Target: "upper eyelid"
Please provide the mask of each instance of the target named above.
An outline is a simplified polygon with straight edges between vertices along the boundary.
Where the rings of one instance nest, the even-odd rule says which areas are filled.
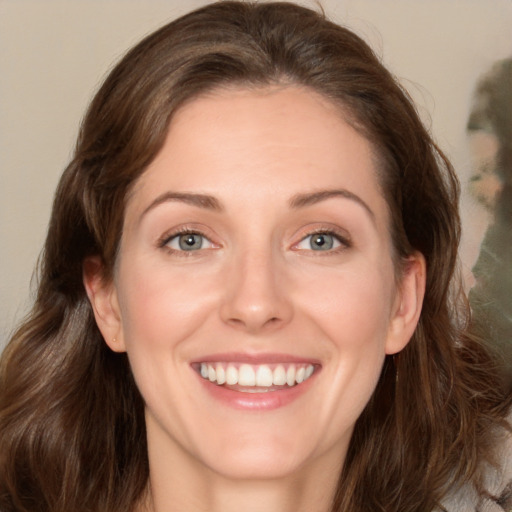
[[[318,252],[311,249],[299,249],[299,245],[301,244],[310,237],[319,234],[323,234],[331,236],[337,241],[339,245],[338,247],[334,247],[328,250],[322,251],[326,253],[332,252],[336,252],[341,249],[346,249],[352,246],[350,241],[332,232],[324,232],[320,231],[318,232],[314,232],[307,235],[303,237],[297,242],[293,244],[292,249],[305,251],[309,251]]]
[[[167,248],[174,251],[181,252],[188,252],[186,251],[182,251],[169,247],[169,243],[176,238],[183,235],[190,234],[194,234],[202,237],[207,240],[210,244],[214,245],[218,245],[207,235],[200,230],[196,229],[185,228],[172,231],[170,231],[166,234],[162,235],[158,240],[156,244],[158,248]],[[196,251],[189,251],[192,252],[198,252]]]
[[[208,234],[208,230],[203,227],[199,226],[192,225],[188,226],[182,226],[174,227],[168,230],[158,238],[159,243],[165,240],[168,241],[178,236],[185,234],[196,234],[202,236],[207,239],[213,242],[212,239],[212,235]]]
[[[352,245],[352,238],[346,230],[339,228],[323,226],[309,230],[308,230],[301,234],[299,240],[292,245],[296,245],[308,237],[317,234],[326,234],[331,235],[338,239],[342,243],[346,245]]]

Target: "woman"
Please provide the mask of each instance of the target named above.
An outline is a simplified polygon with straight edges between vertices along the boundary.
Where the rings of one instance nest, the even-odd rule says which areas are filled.
[[[2,358],[0,418],[1,511],[165,511],[180,510],[424,511],[459,501],[458,487],[475,503],[487,498],[485,464],[498,464],[494,450],[501,438],[506,408],[487,349],[463,331],[459,296],[450,293],[459,236],[457,182],[452,169],[423,128],[407,96],[360,38],[309,10],[295,5],[221,2],[184,16],[141,41],[113,70],[94,99],[85,117],[74,157],[59,184],[41,268],[39,292],[33,312],[12,339]]]

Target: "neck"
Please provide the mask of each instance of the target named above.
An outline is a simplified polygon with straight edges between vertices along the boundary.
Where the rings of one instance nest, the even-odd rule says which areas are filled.
[[[337,481],[337,473],[331,473],[336,476],[326,483],[326,474],[320,474],[315,477],[309,477],[298,475],[269,480],[242,480],[226,478],[220,475],[211,474],[208,478],[200,477],[196,474],[187,476],[187,472],[177,471],[175,475],[169,479],[153,473],[150,478],[150,490],[147,504],[143,511],[154,512],[177,512],[185,510],[189,512],[238,512],[242,509],[246,512],[303,512],[330,512]]]
[[[223,475],[205,466],[202,462],[179,450],[162,450],[162,445],[154,445],[150,442],[148,447],[149,451],[150,479],[146,504],[138,512],[232,512],[243,510],[247,512],[311,512],[330,512],[343,461],[339,456],[333,457],[331,452],[320,456],[308,463],[307,467],[302,467],[285,475],[266,479],[262,478],[239,478]]]

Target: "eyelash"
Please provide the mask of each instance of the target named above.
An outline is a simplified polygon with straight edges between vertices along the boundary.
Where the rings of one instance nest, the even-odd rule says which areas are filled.
[[[331,228],[326,229],[318,228],[305,234],[299,241],[292,246],[292,249],[299,251],[303,250],[313,253],[321,253],[316,255],[330,254],[337,253],[352,247],[352,242],[346,233],[341,233]],[[157,243],[158,248],[165,250],[170,253],[182,257],[190,257],[199,251],[195,250],[188,251],[171,248],[168,244],[174,239],[180,236],[189,234],[199,236],[206,240],[211,244],[214,244],[206,235],[195,229],[184,227],[173,231],[162,236]],[[336,247],[322,251],[315,251],[312,249],[301,249],[297,247],[307,239],[316,235],[321,235],[332,236],[340,245]]]
[[[206,235],[195,229],[185,228],[180,228],[170,233],[167,233],[158,240],[157,244],[158,248],[162,249],[174,255],[181,257],[188,257],[193,256],[199,251],[192,251],[180,250],[172,248],[168,245],[172,240],[180,236],[189,234],[194,235],[201,237],[206,240],[210,243],[213,244],[213,243]]]
[[[292,248],[298,251],[303,250],[313,253],[318,253],[314,256],[319,256],[336,253],[340,252],[352,247],[352,242],[347,233],[343,232],[343,233],[331,228],[319,228],[309,232],[304,236],[300,240],[298,243],[294,244]],[[315,251],[311,249],[302,249],[298,248],[299,244],[312,237],[316,235],[323,235],[332,236],[340,245],[331,249]]]

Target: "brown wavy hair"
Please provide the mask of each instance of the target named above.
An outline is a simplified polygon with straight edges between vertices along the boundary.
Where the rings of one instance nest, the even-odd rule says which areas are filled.
[[[126,355],[110,352],[99,333],[82,282],[83,259],[94,254],[102,258],[106,279],[110,279],[123,227],[124,204],[133,185],[161,149],[173,115],[179,107],[200,94],[222,86],[263,87],[275,84],[295,84],[315,91],[341,107],[347,121],[372,142],[379,161],[379,178],[392,215],[391,230],[397,266],[415,251],[420,251],[427,261],[427,284],[421,319],[410,343],[397,358],[387,357],[375,393],[357,423],[337,489],[332,511],[430,511],[457,483],[478,478],[478,462],[491,454],[491,433],[504,415],[503,399],[488,349],[465,333],[465,306],[451,285],[455,271],[460,230],[458,210],[458,183],[452,168],[424,128],[409,97],[366,44],[352,32],[325,19],[324,15],[290,3],[252,3],[227,1],[206,6],[172,22],[144,39],[119,62],[96,94],[83,121],[73,158],[63,175],[56,193],[45,249],[40,260],[38,293],[32,311],[14,335],[2,357],[0,369],[0,511],[5,512],[113,512],[134,510],[147,489],[148,467],[143,401],[134,383]]]

